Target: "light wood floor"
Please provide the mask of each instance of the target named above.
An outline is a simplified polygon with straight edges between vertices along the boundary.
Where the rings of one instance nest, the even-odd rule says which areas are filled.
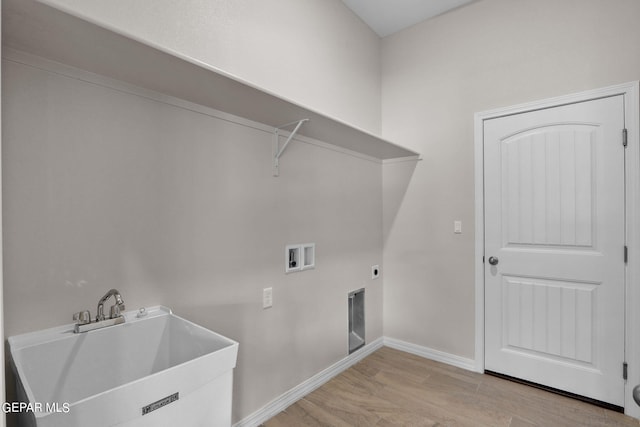
[[[523,427],[538,426],[550,427],[573,426],[640,426],[635,419],[576,400],[505,380],[464,370],[384,347],[366,358],[294,404],[264,424],[266,427],[319,426],[503,426]]]

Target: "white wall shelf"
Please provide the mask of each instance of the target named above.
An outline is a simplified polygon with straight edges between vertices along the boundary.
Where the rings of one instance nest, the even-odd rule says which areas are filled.
[[[32,0],[4,0],[3,5],[3,43],[9,47],[144,88],[158,92],[271,126],[275,128],[280,124],[309,119],[299,130],[299,134],[380,160],[419,157],[418,153],[402,147],[383,139],[378,136],[264,90],[216,68],[159,46],[151,46]]]

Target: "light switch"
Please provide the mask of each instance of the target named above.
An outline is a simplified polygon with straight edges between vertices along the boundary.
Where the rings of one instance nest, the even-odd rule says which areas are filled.
[[[459,220],[455,220],[454,223],[454,233],[457,234],[461,234],[462,232],[462,222]]]

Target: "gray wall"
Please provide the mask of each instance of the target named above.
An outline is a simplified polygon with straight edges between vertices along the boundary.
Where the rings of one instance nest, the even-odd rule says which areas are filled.
[[[6,336],[68,323],[76,310],[94,309],[99,297],[112,286],[120,289],[129,309],[159,304],[171,307],[176,313],[241,342],[235,377],[234,420],[242,419],[276,397],[347,355],[347,294],[351,290],[367,286],[367,341],[382,336],[382,282],[371,282],[370,265],[382,263],[382,166],[378,163],[294,140],[281,159],[280,178],[271,177],[271,133],[133,94],[123,87],[109,88],[65,75],[66,69],[38,63],[38,67],[3,60],[3,104],[4,300]],[[284,274],[284,249],[286,244],[316,242],[316,269],[299,273]],[[274,308],[262,310],[262,288],[273,287]]]
[[[640,26],[636,23],[640,13],[640,2],[636,0],[482,0],[385,38],[382,42],[382,103],[383,135],[421,153],[424,159],[416,167],[403,199],[398,201],[397,193],[385,197],[385,212],[396,213],[385,217],[385,254],[384,335],[468,358],[474,358],[475,297],[474,292],[474,210],[474,155],[473,114],[477,112],[640,79]],[[400,165],[384,168],[385,188],[396,188],[411,171]],[[453,220],[463,220],[463,235],[453,234]]]
[[[376,133],[380,133],[380,46],[378,36],[340,0],[210,0],[204,1],[180,0],[44,0],[74,14],[147,43],[224,71],[287,99]],[[22,20],[15,20],[9,24],[24,28]],[[9,3],[34,1],[30,0],[3,0]],[[9,29],[21,30],[10,25]]]

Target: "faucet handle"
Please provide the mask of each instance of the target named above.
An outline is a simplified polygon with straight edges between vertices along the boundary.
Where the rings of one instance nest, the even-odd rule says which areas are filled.
[[[88,324],[91,323],[91,319],[90,312],[87,310],[73,314],[73,320],[75,321],[80,325]]]
[[[124,304],[116,304],[110,307],[110,318],[113,319],[121,316],[121,310],[124,310],[125,308]]]

